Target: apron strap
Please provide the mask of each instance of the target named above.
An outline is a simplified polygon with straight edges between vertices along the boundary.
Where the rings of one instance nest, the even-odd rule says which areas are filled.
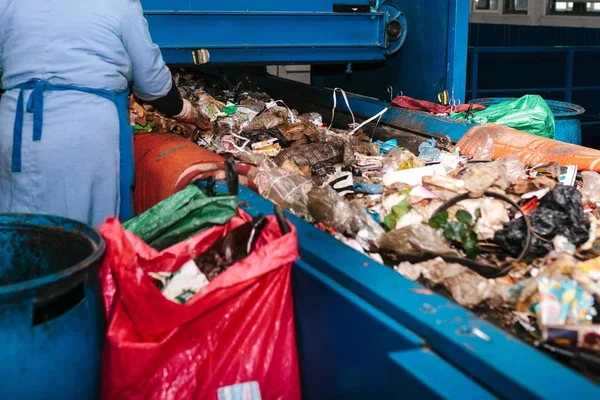
[[[33,114],[33,141],[40,141],[42,137],[44,91],[77,91],[96,95],[111,101],[115,104],[118,113],[120,129],[120,162],[121,166],[120,193],[120,215],[123,221],[133,216],[132,197],[131,193],[134,177],[132,139],[132,132],[129,124],[128,111],[128,90],[120,92],[115,91],[83,87],[72,85],[61,85],[51,84],[35,79],[6,90],[20,89],[18,97],[13,136],[12,161],[11,166],[12,172],[22,172],[22,153],[24,110]],[[24,108],[24,94],[27,89],[32,91]]]
[[[62,91],[73,90],[97,95],[115,103],[117,92],[107,90],[87,88],[70,85],[53,85],[40,80],[32,80],[25,83],[18,85],[10,89],[20,89],[17,104],[14,127],[12,157],[12,172],[21,172],[22,164],[21,154],[24,114],[24,92],[27,90],[32,90],[27,102],[26,111],[33,114],[33,141],[40,141],[42,137],[44,92],[47,91]]]

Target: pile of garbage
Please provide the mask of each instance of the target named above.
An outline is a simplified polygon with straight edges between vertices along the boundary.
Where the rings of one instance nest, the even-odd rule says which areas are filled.
[[[254,180],[260,194],[377,261],[392,267],[405,277],[430,287],[503,327],[536,344],[577,352],[588,351],[600,353],[600,213],[600,175],[595,172],[578,172],[576,167],[549,163],[528,168],[515,155],[491,161],[491,143],[481,143],[481,152],[472,159],[465,158],[448,138],[431,138],[420,145],[418,155],[411,152],[394,140],[377,141],[356,122],[340,129],[329,126],[318,113],[301,114],[243,81],[235,85],[207,85],[201,76],[180,71],[175,77],[181,94],[198,105],[212,124],[212,131],[205,132],[162,116],[149,106],[132,99],[131,119],[138,130],[177,133],[213,151],[256,166]]]

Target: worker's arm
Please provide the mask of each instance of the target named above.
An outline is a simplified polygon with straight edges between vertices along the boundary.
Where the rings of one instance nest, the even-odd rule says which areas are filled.
[[[133,91],[140,99],[149,103],[168,116],[177,118],[196,125],[201,129],[207,129],[207,123],[200,113],[197,107],[193,107],[189,101],[183,100],[162,57],[159,47],[152,41],[147,22],[143,14],[142,8],[139,0],[128,0],[127,9],[121,24],[122,38],[125,48],[131,60],[133,75]]]
[[[152,101],[167,95],[172,87],[172,79],[171,74],[164,61],[162,55],[158,46],[153,43],[148,29],[148,25],[143,13],[139,0],[126,0],[127,6],[121,23],[122,39],[123,43],[131,61],[133,80],[133,91],[139,98],[145,101]]]

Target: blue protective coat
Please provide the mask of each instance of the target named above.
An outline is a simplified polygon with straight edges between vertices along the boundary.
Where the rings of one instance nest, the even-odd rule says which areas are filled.
[[[119,214],[120,192],[120,146],[130,152],[123,143],[131,142],[131,131],[119,124],[118,102],[122,117],[126,104],[125,97],[130,84],[141,99],[148,101],[165,96],[171,87],[171,77],[158,48],[152,42],[139,0],[96,0],[92,1],[70,0],[0,0],[0,69],[2,73],[2,87],[7,90],[0,101],[0,212],[19,212],[46,213],[65,216],[94,225],[101,224],[106,217]],[[18,109],[20,94],[22,98],[21,114]],[[14,134],[21,129],[21,135]]]

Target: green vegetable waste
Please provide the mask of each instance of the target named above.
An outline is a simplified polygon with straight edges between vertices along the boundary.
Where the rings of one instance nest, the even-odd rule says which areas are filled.
[[[464,251],[469,259],[474,259],[479,253],[477,235],[474,229],[474,225],[481,216],[481,209],[476,209],[475,220],[470,213],[464,210],[458,210],[455,215],[456,221],[450,221],[448,212],[444,211],[434,216],[429,220],[428,225],[435,229],[442,229],[445,238],[454,242],[461,243]]]
[[[212,197],[205,194],[201,189],[194,185],[190,185],[183,190],[164,200],[145,212],[123,223],[124,228],[137,235],[148,244],[159,251],[163,250],[213,226],[225,224],[237,213],[238,197],[230,195],[220,195]]]
[[[470,122],[479,124],[494,123],[509,127],[524,132],[551,139],[554,139],[555,131],[555,122],[553,113],[543,98],[537,95],[527,95],[515,100],[510,100],[490,106],[483,110],[477,111],[472,111],[473,116],[467,116],[467,112],[454,113],[450,116],[457,119],[464,119]]]

